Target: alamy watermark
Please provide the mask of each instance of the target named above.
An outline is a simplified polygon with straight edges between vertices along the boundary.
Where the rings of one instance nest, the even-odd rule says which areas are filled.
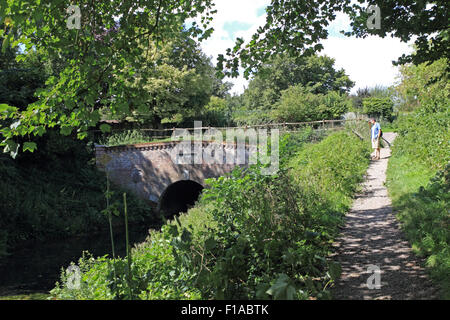
[[[78,5],[71,5],[67,8],[66,12],[70,15],[67,20],[66,23],[68,29],[81,29],[81,11]]]
[[[247,128],[246,130],[239,128],[228,128],[223,131],[213,128],[208,128],[203,133],[202,121],[195,121],[194,126],[193,135],[186,129],[175,129],[172,134],[171,140],[178,144],[169,152],[173,162],[180,165],[189,164],[236,165],[244,165],[261,164],[261,172],[265,175],[272,175],[278,172],[279,166],[279,129],[260,129]]]
[[[377,5],[370,5],[365,12],[371,14],[367,20],[366,25],[369,30],[381,29],[381,8]],[[81,11],[79,5],[70,5],[67,9],[67,14],[71,15],[67,18],[66,24],[68,29],[81,29]]]
[[[369,30],[380,29],[381,29],[381,8],[376,5],[370,5],[367,9],[367,13],[371,14],[368,19],[366,23],[366,25]]]
[[[81,272],[78,266],[74,265],[70,265],[66,270],[66,274],[67,278],[66,283],[67,288],[71,290],[78,289],[80,288],[81,276]]]
[[[366,282],[368,289],[372,290],[375,289],[381,289],[381,270],[379,266],[375,265],[369,265],[367,269],[367,273],[371,273],[370,277],[368,278]]]

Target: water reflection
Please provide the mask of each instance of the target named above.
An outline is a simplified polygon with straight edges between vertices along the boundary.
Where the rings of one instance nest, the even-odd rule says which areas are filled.
[[[0,296],[26,294],[38,292],[47,292],[53,288],[56,281],[59,281],[61,271],[61,267],[67,268],[71,261],[76,262],[81,256],[83,251],[88,251],[96,257],[107,254],[111,257],[111,244],[108,230],[96,235],[83,238],[70,239],[47,242],[37,242],[17,250],[12,254],[6,258],[0,260]],[[125,232],[114,235],[116,255],[123,257],[126,255]],[[144,241],[148,233],[148,228],[138,228],[134,227],[130,232],[130,242],[133,244]]]

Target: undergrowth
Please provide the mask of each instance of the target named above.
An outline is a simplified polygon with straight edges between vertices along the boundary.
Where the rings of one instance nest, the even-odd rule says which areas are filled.
[[[415,253],[426,259],[426,264],[433,280],[442,288],[442,298],[450,299],[450,213],[449,209],[450,191],[449,156],[450,144],[450,119],[448,107],[444,106],[439,112],[428,112],[420,110],[400,118],[396,123],[399,134],[392,149],[392,156],[389,162],[387,174],[388,189],[398,218]]]
[[[331,245],[351,201],[351,197],[367,168],[369,151],[367,142],[360,141],[353,133],[345,132],[334,133],[317,144],[307,144],[311,132],[283,137],[281,145],[281,166],[279,172],[273,176],[262,175],[259,166],[255,165],[245,170],[237,169],[229,176],[211,180],[196,206],[163,226],[161,231],[151,231],[146,241],[132,248],[131,295],[135,298],[146,299],[330,299],[328,289],[340,274],[340,266],[327,258]],[[79,289],[70,289],[66,286],[69,275],[62,269],[61,280],[51,292],[53,297],[59,299],[129,299],[127,276],[127,263],[125,259],[112,260],[106,256],[98,258],[91,257],[87,254],[77,262],[82,272]],[[114,270],[118,273],[114,279]]]
[[[93,155],[86,143],[51,133],[42,139],[39,149],[32,154],[24,153],[14,160],[6,155],[0,155],[0,256],[13,253],[15,247],[27,241],[58,239],[75,236],[80,236],[94,233],[107,228],[107,217],[102,213],[106,205],[105,201],[106,181],[105,175],[96,169],[93,159]],[[151,210],[146,204],[130,195],[129,204],[131,211],[130,223],[141,223],[153,216]],[[122,201],[117,191],[113,202]],[[122,223],[122,219],[115,218],[116,223]]]

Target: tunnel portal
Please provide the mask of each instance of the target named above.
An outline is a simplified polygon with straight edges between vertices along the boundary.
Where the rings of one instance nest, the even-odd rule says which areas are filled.
[[[188,209],[193,206],[198,199],[203,189],[202,185],[194,181],[188,180],[182,180],[169,185],[166,189],[161,196],[159,204],[159,211],[167,218],[171,218],[178,213],[187,212]]]

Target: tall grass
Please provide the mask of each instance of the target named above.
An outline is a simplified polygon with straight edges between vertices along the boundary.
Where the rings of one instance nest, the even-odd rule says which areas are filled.
[[[128,290],[130,299],[133,299],[132,288],[132,259],[130,245],[129,239],[128,224],[128,213],[127,200],[126,193],[123,193],[124,213],[125,222],[126,244],[126,251],[128,271],[128,276],[127,280],[128,284]]]
[[[109,280],[113,271],[111,261],[106,257],[94,259],[87,257],[80,259],[78,263],[82,272],[82,285],[79,290],[68,290],[65,285],[64,273],[52,293],[55,298],[66,299],[190,299],[306,299],[312,296],[318,298],[330,298],[327,289],[335,278],[339,276],[339,266],[326,258],[331,249],[331,245],[351,201],[351,197],[368,165],[368,144],[349,132],[337,132],[316,144],[307,144],[310,135],[297,134],[298,143],[294,146],[286,142],[296,140],[283,140],[281,169],[277,176],[262,176],[258,166],[253,166],[245,171],[237,169],[229,176],[209,181],[210,185],[196,206],[172,221],[167,222],[160,231],[151,231],[147,240],[131,249],[133,269],[128,268],[126,259],[118,259],[112,263],[117,267],[117,285],[113,286]],[[133,281],[131,293],[127,284],[130,270]]]
[[[426,113],[416,112],[400,118],[397,122],[399,134],[392,149],[392,156],[389,162],[387,173],[387,182],[389,193],[398,217],[415,253],[426,258],[426,265],[433,279],[442,289],[442,297],[450,300],[450,204],[450,169],[449,154],[450,133],[447,129],[450,124],[450,118],[444,107],[444,112]]]

